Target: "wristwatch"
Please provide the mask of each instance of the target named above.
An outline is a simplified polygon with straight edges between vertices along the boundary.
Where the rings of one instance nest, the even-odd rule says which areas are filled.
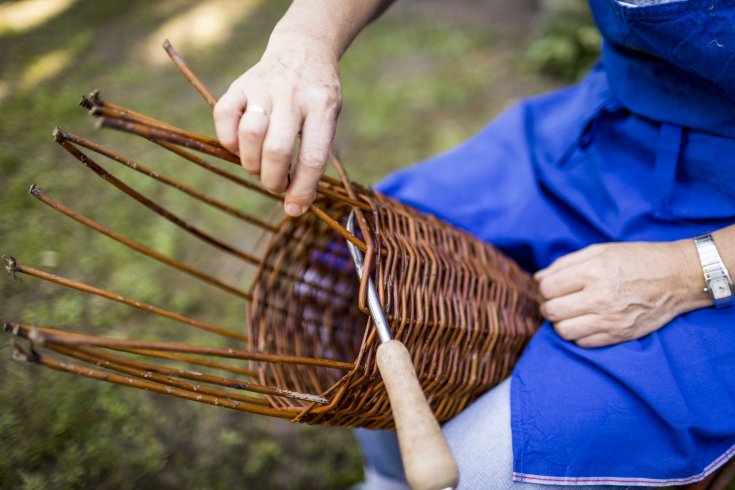
[[[702,267],[706,284],[704,291],[708,293],[715,307],[720,308],[731,306],[735,304],[735,286],[725,265],[722,260],[712,236],[709,232],[694,238],[695,243]]]

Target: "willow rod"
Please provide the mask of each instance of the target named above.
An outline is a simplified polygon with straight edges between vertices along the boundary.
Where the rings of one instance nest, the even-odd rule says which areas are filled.
[[[83,96],[79,104],[84,108],[90,110],[97,106],[111,109],[127,117],[133,117],[137,120],[144,121],[150,125],[157,125],[166,129],[177,130],[177,127],[170,124],[142,114],[104,99],[101,98],[98,90],[95,90],[89,95],[89,99]]]
[[[253,265],[259,265],[260,260],[256,257],[233,247],[217,239],[195,227],[133,189],[106,171],[87,155],[81,151],[70,142],[65,139],[67,133],[56,127],[53,134],[56,141],[66,150],[84,165],[106,181],[146,207],[208,244],[233,255]]]
[[[240,367],[209,360],[205,358],[201,358],[177,353],[130,348],[128,349],[119,348],[118,351],[125,352],[150,357],[173,360],[225,371],[246,376],[251,378],[257,376],[257,371]]]
[[[145,379],[149,379],[160,383],[216,396],[223,396],[244,402],[268,406],[268,402],[264,399],[238,393],[211,389],[210,387],[192,384],[172,379],[171,377],[187,379],[221,386],[234,389],[275,396],[301,400],[322,405],[327,403],[326,398],[262,385],[248,382],[176,369],[141,361],[137,361],[125,357],[112,354],[100,350],[82,346],[78,346],[73,349],[62,345],[44,343],[44,347],[70,357]],[[34,329],[42,330],[36,327],[14,324],[11,331],[16,336],[30,340],[38,337],[38,332],[34,333]]]
[[[249,214],[245,213],[218,200],[204,194],[177,180],[153,170],[118,153],[95,143],[81,136],[68,132],[62,131],[64,139],[73,143],[84,147],[136,171],[174,188],[190,196],[237,218],[254,225],[272,232],[276,231],[275,227]]]
[[[102,371],[88,367],[82,367],[46,356],[32,350],[28,350],[16,345],[12,358],[17,361],[33,363],[56,370],[103,381],[185,399],[215,406],[220,406],[238,411],[289,419],[291,415],[275,409],[235,401],[198,393],[174,387],[161,385],[153,382],[115,374]]]
[[[208,170],[244,187],[248,188],[274,200],[280,200],[280,198],[260,186],[245,179],[239,177],[205,161],[196,155],[168,142],[152,139],[151,141],[199,166]],[[93,92],[90,96],[91,100],[83,97],[81,103],[83,107],[90,110],[97,106],[111,109],[122,117],[130,120],[139,122],[146,125],[159,127],[173,131],[183,131],[176,127],[167,123],[139,113],[127,108],[109,101],[101,99],[98,92]],[[217,146],[221,146],[217,140]],[[191,135],[198,136],[191,132]]]
[[[168,142],[156,140],[150,140],[154,143],[178,155],[191,162],[234,183],[259,193],[271,199],[280,201],[281,199],[260,186],[238,176],[224,170],[208,162],[196,155],[178,146]]]
[[[205,242],[219,249],[232,254],[255,266],[260,266],[260,260],[256,257],[233,247],[191,225],[181,218],[136,191],[109,173],[83,152],[76,147],[67,137],[71,138],[71,134],[64,131],[59,128],[55,128],[53,134],[56,141],[79,161],[107,182],[164,218]],[[329,292],[322,285],[279,271],[279,275],[310,285],[317,289]],[[272,271],[271,267],[265,268]]]
[[[96,118],[106,118],[126,121],[163,130],[180,135],[191,140],[197,141],[215,148],[226,150],[217,139],[188,131],[159,121],[153,118],[147,117],[138,117],[136,113],[125,108],[118,109],[102,106],[93,106],[89,113]]]
[[[362,268],[358,298],[358,307],[363,311],[367,311],[367,290],[371,275],[374,253],[373,239],[370,232],[368,223],[361,209],[357,208],[353,212],[357,219],[359,227],[363,235],[365,241],[367,253],[365,253],[364,260]],[[347,176],[346,172],[340,161],[335,156],[330,153],[330,157],[333,165],[339,174],[345,189],[351,198],[358,199],[350,181]]]
[[[211,138],[195,134],[167,128],[159,124],[150,124],[119,117],[113,112],[100,116],[101,112],[96,113],[92,112],[97,118],[97,124],[102,127],[115,129],[136,135],[152,141],[165,141],[209,155],[234,164],[240,165],[240,160],[238,156],[221,147],[221,145],[211,143]],[[346,195],[342,194],[327,186],[322,182],[318,182],[316,192],[328,196],[354,206],[369,210],[369,206]]]
[[[149,341],[129,339],[122,339],[91,336],[75,333],[64,333],[44,331],[42,328],[36,327],[29,334],[30,340],[41,345],[45,343],[73,346],[94,346],[115,349],[119,347],[125,348],[157,350],[206,355],[227,358],[279,364],[290,364],[311,366],[345,370],[351,370],[355,366],[351,363],[326,359],[252,352],[233,349],[204,346],[194,346],[186,343]],[[16,324],[10,323],[11,327]]]
[[[163,48],[177,67],[192,84],[212,108],[216,105],[217,100],[203,83],[193,72],[188,66],[178,52],[173,46],[168,39],[165,39],[162,44]]]
[[[218,146],[214,146],[210,144],[188,137],[183,134],[167,129],[161,127],[148,125],[124,119],[111,117],[101,117],[97,116],[97,125],[101,127],[112,128],[140,136],[147,139],[152,139],[166,141],[207,154],[234,164],[240,165],[240,159],[234,154]]]
[[[206,383],[228,386],[222,383],[215,383],[211,380],[207,380],[205,375],[200,375],[143,362],[135,361],[111,354],[98,349],[83,347],[72,348],[51,344],[44,346],[55,352],[104,368],[163,384],[210,395],[226,398],[257,405],[269,406],[268,402],[262,398],[212,388],[208,386],[182,381],[175,378],[182,378],[200,381]],[[242,390],[250,391],[247,386],[251,383],[237,382],[232,380],[232,387]]]
[[[320,182],[317,186],[316,192],[321,195],[325,196],[330,197],[336,200],[367,211],[371,210],[370,206],[366,203],[353,199],[346,195],[341,194],[330,188],[324,185]]]
[[[84,216],[54,200],[45,195],[37,186],[31,185],[30,194],[43,203],[64,215],[100,233],[105,235],[130,248],[151,258],[196,278],[208,284],[212,285],[248,301],[252,301],[252,296],[248,293],[224,283],[217,279],[194,269],[184,264],[174,260],[123,236]]]
[[[239,163],[239,158],[228,152],[199,141],[190,140],[183,136],[166,130],[120,119],[101,118],[97,121],[102,126],[116,129],[132,133],[154,141],[163,141],[179,145],[196,150],[227,161]],[[317,193],[324,195],[358,208],[369,210],[369,206],[359,201],[353,196],[344,196],[324,186],[318,186]],[[368,249],[365,244],[334,220],[330,218],[326,223],[341,235],[347,238],[364,252]],[[322,219],[327,214],[315,205],[313,204],[309,207]]]
[[[144,124],[154,126],[173,131],[184,132],[184,130],[173,125],[142,114],[117,104],[101,98],[98,91],[94,91],[89,98],[83,96],[79,104],[84,108],[89,110],[90,114],[94,114],[95,109],[105,109],[104,113],[114,114],[115,117],[140,122]]]
[[[87,293],[102,297],[147,312],[151,313],[203,330],[223,336],[247,342],[247,336],[204,322],[142,302],[92,286],[30,267],[23,266],[12,257],[5,257],[6,269],[9,274],[21,273],[56,284]]]
[[[346,230],[335,220],[331,216],[316,205],[312,204],[309,209],[330,227],[346,239],[357,246],[361,251],[366,252],[366,245],[354,235],[350,233]]]
[[[257,257],[234,248],[191,225],[161,206],[131,188],[107,172],[65,138],[70,135],[57,127],[54,132],[54,136],[59,144],[75,157],[84,165],[89,168],[106,181],[153,211],[209,244],[238,257],[255,266],[260,266],[260,261]],[[282,272],[276,272],[280,275],[303,282],[321,290],[325,290],[323,286]],[[266,270],[272,270],[268,266]]]
[[[256,370],[242,368],[237,366],[222,363],[203,358],[170,352],[140,349],[126,348],[117,348],[113,350],[149,357],[152,357],[182,362],[230,372],[252,378],[258,375]],[[28,325],[18,324],[7,321],[4,325],[4,331],[13,333],[15,335],[20,336],[20,332],[32,328]],[[48,328],[44,328],[44,330],[53,333],[65,334],[66,332],[60,330]]]

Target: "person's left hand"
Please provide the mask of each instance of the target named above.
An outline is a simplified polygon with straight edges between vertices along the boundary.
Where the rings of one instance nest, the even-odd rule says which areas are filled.
[[[711,301],[703,289],[705,284],[695,247],[691,240],[672,242],[640,242],[597,244],[559,258],[547,268],[536,273],[534,277],[538,284],[543,300],[540,312],[552,323],[559,336],[583,347],[600,347],[640,338],[660,328],[680,314],[710,305]]]

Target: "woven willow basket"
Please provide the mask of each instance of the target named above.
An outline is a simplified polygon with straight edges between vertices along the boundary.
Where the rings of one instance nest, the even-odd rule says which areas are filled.
[[[496,249],[439,220],[371,190],[357,188],[357,198],[369,205],[370,230],[375,242],[374,278],[394,337],[404,343],[411,353],[420,383],[438,420],[449,420],[474,399],[509,375],[523,348],[540,323],[534,285],[529,275]],[[329,368],[263,363],[257,367],[260,383],[312,393],[328,393],[329,404],[317,408],[295,399],[268,397],[273,407],[281,409],[301,408],[297,419],[308,422],[374,428],[392,428],[389,405],[374,359],[379,340],[366,310],[359,309],[360,285],[343,239],[321,220],[308,214],[298,219],[284,221],[273,235],[252,289],[253,301],[249,310],[249,348],[258,351],[354,362],[354,368],[345,374]],[[348,205],[332,201],[321,203],[329,214],[340,221],[353,209]]]
[[[248,291],[241,290],[112,231],[48,197],[34,185],[30,194],[54,209],[158,261],[242,298],[247,304],[247,335],[20,264],[6,256],[6,268],[10,274],[26,274],[115,301],[227,338],[231,348],[114,338],[8,322],[4,330],[28,341],[17,345],[14,358],[74,374],[232,409],[314,424],[375,428],[393,428],[389,402],[376,362],[376,349],[380,343],[366,305],[368,279],[374,282],[393,336],[408,348],[421,386],[438,421],[447,421],[473,400],[509,375],[525,345],[541,323],[536,289],[530,276],[495,248],[442,221],[350,181],[338,161],[332,158],[341,178],[324,177],[318,186],[316,202],[305,215],[274,224],[236,209],[141,164],[79,136],[57,129],[54,133],[57,142],[95,174],[186,232],[258,268]],[[223,243],[106,172],[92,152],[129,167],[270,233],[265,253],[259,257]],[[95,93],[81,101],[101,125],[136,134],[223,178],[281,202],[258,185],[207,161],[206,156],[237,164],[239,160],[214,139],[188,132],[105,100]],[[211,105],[213,98],[168,44],[166,50]],[[359,280],[346,243],[347,239],[365,253],[364,278]],[[350,212],[356,215],[360,231],[352,234],[344,226]]]

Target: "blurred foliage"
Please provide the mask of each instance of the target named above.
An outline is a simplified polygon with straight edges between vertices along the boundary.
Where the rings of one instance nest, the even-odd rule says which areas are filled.
[[[547,0],[541,34],[528,48],[526,55],[532,66],[543,74],[555,77],[561,80],[570,82],[580,79],[598,58],[600,54],[601,36],[595,25],[585,0]]]
[[[145,1],[45,0],[63,6],[48,19],[9,26],[7,15],[0,23],[0,253],[15,255],[19,262],[114,291],[197,318],[242,330],[244,316],[242,302],[149,260],[52,211],[26,194],[30,183],[37,183],[49,196],[134,239],[233,284],[246,286],[253,269],[200,243],[107,186],[52,142],[50,132],[54,124],[89,137],[242,209],[266,216],[273,214],[268,200],[260,199],[129,136],[107,131],[92,132],[90,117],[76,105],[80,95],[98,87],[106,98],[194,131],[212,134],[210,110],[157,49],[149,48],[172,19],[186,19],[206,6],[234,9],[217,36],[207,37],[194,29],[169,34],[174,44],[217,94],[260,57],[272,27],[289,3],[284,0],[177,0]],[[81,379],[10,361],[11,340],[5,335],[0,338],[0,488],[246,488],[295,489],[344,488],[362,477],[361,457],[349,430],[301,426]],[[394,169],[445,150],[468,137],[517,98],[552,87],[557,83],[530,70],[522,54],[538,21],[534,1],[479,3],[461,0],[448,7],[443,1],[403,0],[359,37],[343,60],[344,107],[335,143],[353,179],[370,185]],[[121,337],[140,337],[214,344],[222,342],[171,322],[24,276],[21,281],[0,280],[0,321],[18,321]],[[138,175],[99,159],[111,173],[215,235],[245,249],[257,247],[259,237],[255,230]],[[10,5],[44,5],[42,1],[0,2],[0,9]],[[209,44],[197,45],[199,39],[213,39]],[[510,10],[501,17],[498,5]]]

